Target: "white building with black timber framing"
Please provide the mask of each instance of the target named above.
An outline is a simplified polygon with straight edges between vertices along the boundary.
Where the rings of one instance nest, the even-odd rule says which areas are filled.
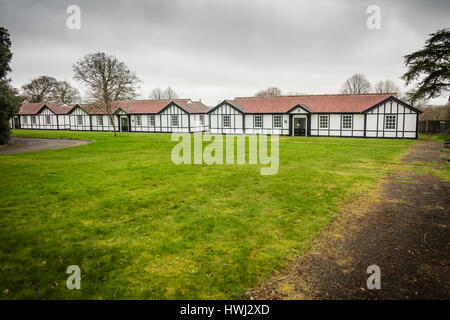
[[[182,133],[207,132],[214,134],[269,134],[299,136],[363,137],[368,138],[417,138],[419,110],[400,100],[393,94],[367,94],[357,95],[311,95],[268,97],[247,97],[225,100],[211,109],[199,101],[195,102],[188,99],[160,100],[140,100],[118,101],[113,103],[113,120],[100,109],[86,104],[78,104],[71,106],[56,103],[36,104],[23,104],[17,115],[10,120],[12,128],[56,130],[97,131],[113,131],[113,122],[118,132],[178,132]]]
[[[207,131],[209,127],[209,118],[207,113],[210,109],[199,101],[192,101],[188,99],[175,99],[173,100],[134,100],[114,102],[112,109],[113,115],[112,119],[100,108],[86,104],[78,104],[71,106],[64,105],[60,103],[28,103],[21,106],[18,113],[10,121],[12,128],[51,130],[96,131],[114,131],[113,120],[117,131],[128,132],[182,132],[186,133]]]
[[[374,94],[352,95],[315,95],[264,97],[248,97],[225,100],[209,111],[211,134],[271,134],[297,136],[366,137],[381,138],[417,138],[418,117],[421,111],[400,100],[393,94]]]

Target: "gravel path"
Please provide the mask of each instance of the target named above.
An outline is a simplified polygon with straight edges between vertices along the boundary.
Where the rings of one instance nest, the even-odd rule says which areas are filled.
[[[76,146],[87,144],[93,142],[88,140],[82,140],[60,139],[52,139],[30,138],[21,138],[13,137],[8,145],[4,147],[0,148],[0,154],[14,154],[18,153],[39,151],[44,150],[57,149]]]
[[[278,272],[262,286],[248,293],[249,297],[255,299],[450,299],[450,182],[439,178],[435,173],[443,168],[435,165],[444,163],[440,150],[440,144],[431,140],[415,144],[403,158],[401,165],[394,166],[388,178],[384,180],[378,188],[348,208],[320,237],[316,242],[313,249],[291,262],[285,269]],[[381,268],[381,290],[368,290],[366,283],[368,276],[367,267],[375,264]]]

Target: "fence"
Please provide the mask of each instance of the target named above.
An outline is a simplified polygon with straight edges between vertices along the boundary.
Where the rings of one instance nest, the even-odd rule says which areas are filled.
[[[418,126],[418,131],[422,133],[441,133],[446,131],[448,127],[448,125],[447,121],[442,121],[436,120],[438,121],[419,121]]]

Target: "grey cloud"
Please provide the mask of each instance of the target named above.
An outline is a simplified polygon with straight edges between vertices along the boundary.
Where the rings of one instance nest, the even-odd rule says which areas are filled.
[[[11,30],[14,54],[12,79],[18,87],[33,76],[46,74],[72,81],[72,64],[88,52],[103,51],[114,54],[129,65],[143,81],[140,91],[144,99],[153,87],[171,85],[182,95],[202,99],[212,105],[224,98],[253,94],[261,88],[277,85],[285,92],[336,93],[345,79],[355,72],[362,72],[373,82],[390,78],[403,85],[399,78],[403,71],[402,56],[421,47],[428,34],[447,25],[450,3],[446,1],[333,1],[239,1],[235,0],[123,1],[12,1],[0,0],[2,25]],[[65,27],[66,9],[71,3],[81,6],[82,30],[72,31]],[[382,28],[378,32],[366,29],[366,7],[376,3],[381,8]]]

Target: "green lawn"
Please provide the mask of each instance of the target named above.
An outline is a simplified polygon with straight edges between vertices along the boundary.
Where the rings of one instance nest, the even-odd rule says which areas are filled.
[[[266,279],[276,269],[308,248],[313,237],[337,215],[344,204],[371,188],[387,171],[389,164],[396,162],[400,154],[416,141],[336,138],[299,138],[285,137],[280,140],[280,165],[278,175],[260,176],[260,165],[176,165],[171,162],[171,151],[176,142],[171,142],[168,134],[120,134],[113,138],[112,133],[31,131],[16,130],[14,136],[85,138],[96,141],[92,144],[70,148],[14,155],[0,155],[0,297],[4,299],[18,298],[49,299],[103,299],[114,298],[165,299],[243,298],[246,291]],[[66,285],[66,267],[73,264],[80,265],[82,274],[81,290],[67,290]]]

